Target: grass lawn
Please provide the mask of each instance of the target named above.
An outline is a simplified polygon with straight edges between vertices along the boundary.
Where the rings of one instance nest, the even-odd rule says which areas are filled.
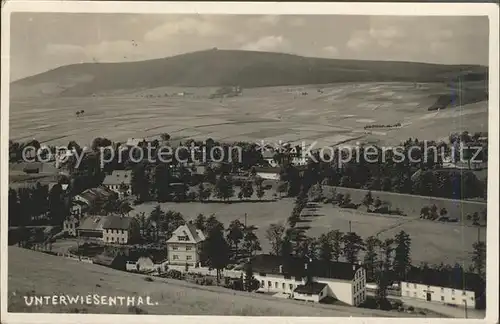
[[[338,229],[343,232],[349,231],[349,220],[353,231],[364,238],[373,235],[378,235],[380,239],[392,237],[403,229],[409,234],[412,240],[412,258],[415,265],[421,262],[438,263],[442,262],[452,264],[456,262],[470,264],[472,245],[477,238],[478,232],[477,228],[452,224],[446,224],[419,219],[414,217],[386,216],[371,214],[364,212],[338,208],[328,204],[319,204],[317,210],[309,213],[316,215],[305,218],[308,222],[301,222],[296,226],[306,226],[310,227],[306,232],[307,236],[316,237],[331,230]],[[186,220],[194,220],[200,212],[206,216],[215,214],[217,218],[227,226],[233,220],[238,219],[243,222],[247,213],[247,225],[254,225],[258,228],[256,233],[260,240],[263,252],[270,252],[269,242],[265,237],[265,232],[270,224],[280,222],[285,223],[293,209],[294,203],[293,199],[286,198],[272,202],[262,202],[248,203],[244,202],[232,203],[164,203],[160,204],[163,211],[174,210],[183,214]],[[158,203],[149,203],[136,206],[132,213],[141,212],[148,214]],[[481,227],[480,234],[481,240],[485,239],[486,229]]]
[[[265,296],[261,294],[240,292],[217,287],[198,286],[182,281],[156,278],[151,282],[144,280],[145,276],[119,271],[96,265],[83,263],[15,247],[9,247],[8,300],[8,311],[13,312],[74,312],[75,308],[81,312],[115,314],[136,313],[126,306],[62,305],[27,307],[22,296],[33,295],[77,295],[98,294],[102,296],[149,296],[155,305],[139,307],[148,314],[167,315],[224,315],[247,316],[379,316],[388,317],[408,315],[349,307],[306,303]]]

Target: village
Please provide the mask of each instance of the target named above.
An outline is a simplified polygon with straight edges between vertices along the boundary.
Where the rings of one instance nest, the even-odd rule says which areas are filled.
[[[19,158],[25,146],[42,147],[35,139],[27,144],[10,143],[9,244],[84,262],[102,265],[118,270],[144,274],[146,279],[156,276],[189,281],[201,285],[213,285],[293,300],[426,314],[431,311],[450,314],[475,311],[484,307],[485,243],[479,239],[474,244],[474,259],[469,269],[463,269],[458,263],[449,265],[412,264],[410,256],[412,238],[403,229],[392,238],[381,239],[377,236],[361,237],[349,227],[345,232],[333,230],[316,237],[307,237],[307,223],[315,215],[322,204],[333,204],[337,208],[356,212],[406,217],[408,213],[416,213],[421,220],[444,223],[462,222],[480,230],[486,226],[486,205],[471,203],[464,218],[459,219],[452,205],[447,206],[447,191],[439,190],[446,196],[430,205],[415,203],[412,211],[392,201],[380,199],[376,192],[395,191],[381,174],[368,181],[361,195],[355,195],[350,167],[336,168],[330,164],[313,162],[302,154],[299,146],[281,145],[278,150],[268,145],[263,151],[251,143],[237,143],[242,149],[242,159],[233,163],[222,158],[215,162],[203,156],[203,163],[194,162],[205,150],[188,151],[194,142],[205,149],[217,145],[226,146],[211,139],[201,142],[191,140],[175,143],[174,147],[187,147],[183,162],[176,155],[171,163],[132,162],[130,157],[116,156],[107,164],[99,166],[100,148],[111,146],[115,152],[128,152],[137,147],[173,145],[169,134],[162,134],[158,139],[131,138],[122,144],[97,137],[89,150],[71,141],[63,161],[25,163]],[[247,222],[248,209],[229,222],[220,222],[217,213],[186,215],[176,211],[161,209],[164,203],[204,205],[250,203],[255,207],[284,199],[293,201],[293,211],[286,221],[271,223],[263,229],[259,221]],[[450,183],[457,174],[442,170],[461,169],[445,160],[434,164],[408,166],[412,173],[402,182],[400,192],[405,192],[405,181],[410,181],[411,190],[429,190],[425,182],[415,187],[415,182],[431,181],[428,174],[437,174],[442,178],[452,173]],[[461,194],[472,198],[484,195],[485,189],[474,175],[484,167],[468,163],[468,186],[460,188]],[[450,146],[457,142],[487,147],[487,134],[471,134],[465,133],[450,136]],[[76,154],[83,154],[82,164],[74,167]],[[430,191],[420,195],[433,196],[437,191]],[[410,139],[405,145],[419,143]],[[266,244],[259,233],[265,232]],[[354,191],[342,191],[350,186]]]

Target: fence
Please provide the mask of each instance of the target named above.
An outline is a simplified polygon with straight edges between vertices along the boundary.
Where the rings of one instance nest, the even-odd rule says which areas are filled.
[[[188,273],[212,276],[216,276],[217,272],[216,268],[211,270],[207,267],[188,267]],[[241,271],[235,270],[228,270],[226,269],[222,271],[222,275],[226,277],[235,278],[240,278],[240,276],[245,274]],[[185,266],[175,265],[168,265],[168,269],[171,270],[175,270],[179,271],[183,273],[187,271]]]
[[[65,253],[61,252],[56,254],[59,256],[61,256],[65,258],[77,261],[93,264],[94,263],[92,259],[88,257],[84,257],[76,255],[69,253]]]

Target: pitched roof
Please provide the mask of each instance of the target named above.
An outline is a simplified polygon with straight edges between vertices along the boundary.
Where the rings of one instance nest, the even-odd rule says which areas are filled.
[[[478,292],[484,291],[485,287],[485,282],[480,276],[474,273],[465,272],[460,268],[453,268],[449,270],[439,270],[430,268],[424,269],[413,267],[408,272],[404,281],[406,282],[423,284],[433,286]]]
[[[312,282],[304,285],[299,285],[295,288],[294,292],[296,293],[305,294],[318,294],[328,285],[324,283]]]
[[[105,216],[106,219],[103,225],[103,229],[118,229],[127,230],[129,229],[132,218],[130,217],[125,217],[113,215],[109,215],[111,216]]]
[[[79,227],[77,228],[80,230],[94,230],[98,231],[103,229],[103,226],[106,220],[106,216],[91,216],[84,218],[81,222]]]
[[[187,223],[189,224],[182,225],[177,228],[173,233],[172,237],[166,242],[168,243],[198,243],[205,240],[205,237],[201,230],[197,229],[194,225]],[[188,241],[180,241],[177,236],[186,236],[188,237]]]
[[[132,171],[130,170],[114,170],[111,175],[106,175],[106,176],[103,182],[103,185],[119,185],[123,183],[123,184],[130,185],[132,176]]]
[[[291,276],[302,277],[305,275],[305,264],[309,263],[308,266],[311,271],[313,276],[316,277],[344,280],[353,280],[356,271],[362,266],[358,264],[352,264],[344,262],[329,262],[314,260],[310,263],[304,258],[292,257],[285,259],[279,256],[262,254],[254,257],[251,259],[252,267],[255,272],[272,274],[286,274]],[[280,266],[281,266],[283,273],[280,273]]]

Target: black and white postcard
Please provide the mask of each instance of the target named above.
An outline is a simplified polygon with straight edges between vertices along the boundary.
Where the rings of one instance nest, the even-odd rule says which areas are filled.
[[[491,4],[273,3],[183,3],[12,1],[2,7],[1,247],[2,323],[123,322],[227,322],[325,323],[336,317],[367,323],[393,317],[397,321],[432,321],[456,318],[498,322],[498,6]]]

